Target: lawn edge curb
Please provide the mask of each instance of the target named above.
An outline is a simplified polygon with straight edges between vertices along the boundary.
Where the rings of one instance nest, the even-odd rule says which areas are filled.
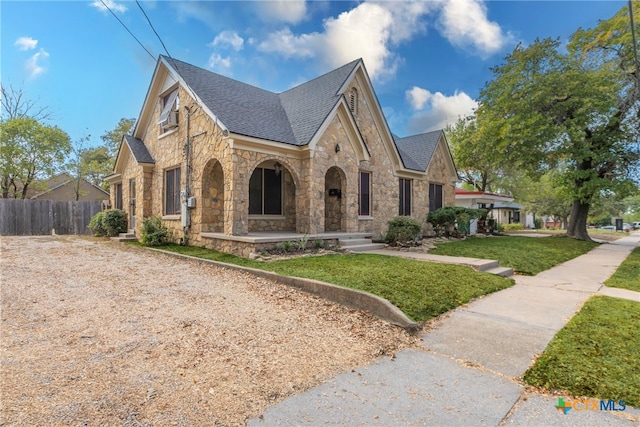
[[[186,259],[209,265],[247,273],[283,284],[343,305],[353,308],[367,311],[373,315],[390,323],[403,328],[409,332],[414,333],[420,330],[420,324],[409,319],[401,310],[386,299],[364,291],[348,288],[316,280],[291,276],[284,276],[273,272],[205,259],[149,247],[143,247],[145,249],[161,253],[178,258]]]

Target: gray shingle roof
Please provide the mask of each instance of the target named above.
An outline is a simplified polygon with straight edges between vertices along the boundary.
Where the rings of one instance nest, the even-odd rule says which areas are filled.
[[[279,94],[273,93],[223,76],[171,58],[163,57],[179,74],[210,110],[233,133],[301,146],[309,143],[330,112],[339,100],[341,95],[338,91],[360,60],[354,61],[329,73]]]
[[[145,145],[142,141],[134,137],[129,135],[125,135],[124,139],[128,146],[136,161],[140,163],[155,163],[155,161],[150,154]]]
[[[402,138],[393,135],[399,153],[405,167],[409,169],[425,172],[429,164],[437,146],[439,140],[444,131],[437,130],[429,132]]]

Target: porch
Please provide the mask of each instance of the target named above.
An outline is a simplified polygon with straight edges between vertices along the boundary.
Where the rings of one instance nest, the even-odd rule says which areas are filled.
[[[252,252],[253,253],[275,249],[284,242],[303,243],[311,247],[321,240],[323,247],[337,246],[349,241],[355,242],[365,239],[371,239],[374,233],[360,232],[328,232],[309,234],[290,232],[264,231],[253,231],[246,235],[228,235],[223,233],[207,232],[200,233],[200,237],[203,245],[208,248],[248,258]]]

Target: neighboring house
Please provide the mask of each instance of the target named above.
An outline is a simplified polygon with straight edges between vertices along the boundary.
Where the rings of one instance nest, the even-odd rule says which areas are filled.
[[[315,239],[334,235],[354,233],[376,236],[386,231],[388,221],[397,215],[410,215],[423,223],[429,210],[454,204],[454,187],[458,176],[444,133],[439,131],[402,138],[391,133],[362,60],[357,60],[308,82],[281,93],[273,93],[161,55],[158,62],[132,136],[124,136],[117,158],[113,175],[109,176],[112,206],[128,210],[132,227],[140,232],[140,218],[161,215],[165,223],[181,241],[246,256],[268,240],[277,241],[276,236],[295,233]]]
[[[483,232],[495,229],[494,221],[505,224],[504,218],[499,207],[508,204],[513,203],[513,197],[496,193],[479,191],[472,191],[456,188],[455,191],[455,206],[477,209],[487,209],[487,220],[494,220],[492,221],[472,221],[470,224],[470,233]]]
[[[498,223],[503,224],[521,223],[521,205],[512,201],[510,202],[499,202],[494,204],[492,209],[489,214],[489,218],[494,218]]]
[[[40,190],[35,190],[32,194],[28,194],[27,198],[38,200],[69,201],[76,201],[76,190],[77,180],[67,173],[62,173],[55,176],[38,186]],[[85,180],[81,179],[79,185],[79,196],[78,201],[108,201],[110,197],[109,193]]]

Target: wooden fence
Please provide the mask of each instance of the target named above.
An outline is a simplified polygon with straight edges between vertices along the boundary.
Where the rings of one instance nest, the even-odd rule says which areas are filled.
[[[91,230],[87,227],[93,215],[102,210],[101,201],[95,201],[63,202],[46,200],[0,199],[0,235],[6,236],[11,235],[50,235],[54,230],[56,234],[91,234]]]

